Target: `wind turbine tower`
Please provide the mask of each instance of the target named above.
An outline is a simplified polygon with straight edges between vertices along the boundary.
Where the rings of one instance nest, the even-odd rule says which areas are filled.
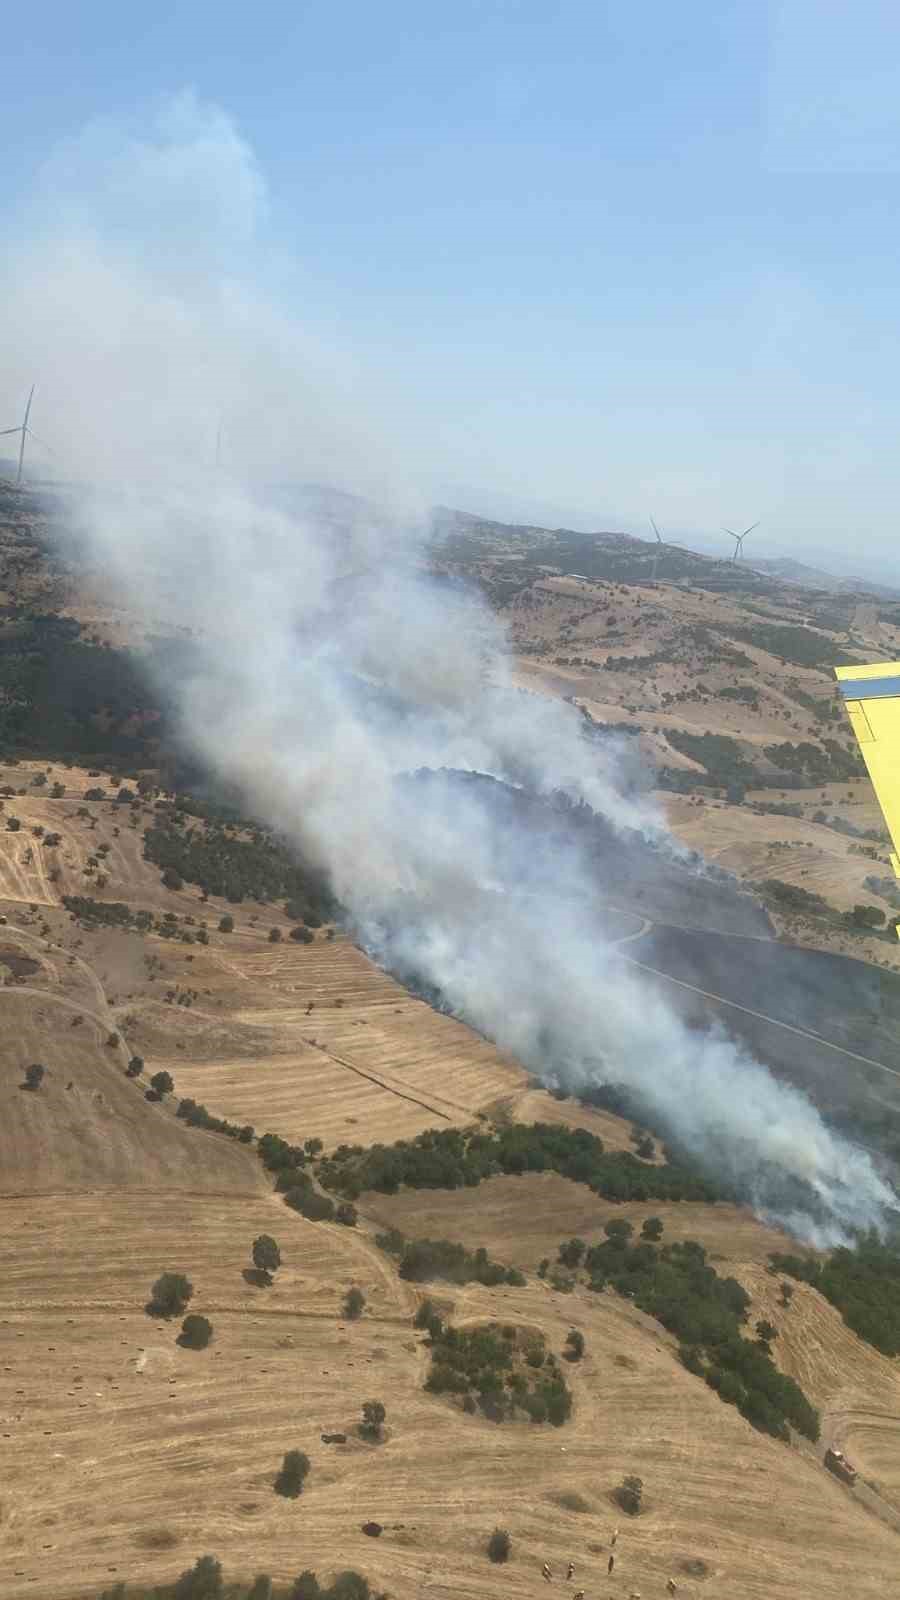
[[[651,572],[651,581],[655,586],[658,561],[661,550],[669,548],[684,548],[678,541],[663,541],[654,519],[650,517],[650,524],[655,536],[657,547],[654,555]]]
[[[10,436],[20,434],[20,442],[16,480],[16,488],[20,486],[22,476],[26,435],[32,431],[29,427],[29,420],[35,387],[32,385],[26,406],[23,422],[18,426],[10,429],[0,430],[0,436]]]
[[[759,526],[759,520],[739,534],[728,528],[723,529],[735,540],[735,549],[732,558],[732,564],[736,564],[742,553],[743,542],[747,535]]]

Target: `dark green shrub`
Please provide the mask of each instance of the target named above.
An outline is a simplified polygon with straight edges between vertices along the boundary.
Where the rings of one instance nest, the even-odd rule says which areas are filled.
[[[300,1450],[292,1450],[285,1454],[281,1468],[275,1479],[275,1492],[285,1497],[296,1498],[301,1494],[305,1480],[310,1470],[310,1459]]]
[[[213,1331],[212,1324],[203,1315],[189,1314],[183,1321],[181,1334],[177,1342],[185,1348],[198,1349],[205,1349],[212,1339]]]
[[[490,1560],[496,1564],[505,1563],[509,1558],[511,1547],[511,1540],[508,1532],[497,1528],[488,1539],[487,1548],[487,1553]]]
[[[343,1302],[343,1316],[349,1320],[358,1320],[364,1310],[366,1303],[365,1297],[358,1287],[354,1286],[348,1290]]]
[[[193,1295],[193,1286],[184,1274],[164,1271],[152,1286],[151,1297],[147,1309],[150,1314],[168,1318],[182,1314]]]

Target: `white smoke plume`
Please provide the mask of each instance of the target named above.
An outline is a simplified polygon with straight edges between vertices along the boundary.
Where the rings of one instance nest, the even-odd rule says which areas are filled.
[[[174,682],[183,731],[208,764],[240,789],[251,812],[280,829],[330,874],[334,890],[372,942],[389,937],[392,957],[436,987],[454,1009],[537,1072],[576,1085],[609,1078],[637,1088],[685,1146],[734,1179],[766,1210],[794,1179],[806,1184],[817,1204],[788,1218],[798,1232],[820,1243],[881,1222],[894,1197],[865,1154],[829,1131],[809,1099],[780,1083],[721,1033],[689,1031],[660,996],[603,941],[591,912],[591,868],[573,844],[536,859],[533,837],[498,819],[473,786],[408,781],[422,767],[485,773],[543,795],[563,789],[613,824],[659,838],[665,828],[616,743],[588,743],[574,709],[515,690],[504,629],[475,596],[428,577],[420,489],[370,377],[267,302],[254,237],[265,208],[265,187],[252,156],[222,113],[182,96],[140,135],[98,124],[52,160],[38,185],[42,220],[14,252],[4,295],[4,339],[12,361],[7,397],[39,380],[41,427],[84,486],[78,525],[92,563],[133,610],[191,632],[194,664]],[[346,538],[270,486],[310,479],[369,494],[386,513],[359,519]],[[213,444],[224,417],[226,448],[216,470]]]

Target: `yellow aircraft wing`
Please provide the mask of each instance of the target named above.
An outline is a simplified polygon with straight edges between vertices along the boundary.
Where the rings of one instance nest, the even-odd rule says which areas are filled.
[[[895,873],[900,879],[900,661],[835,668],[848,714],[894,846],[891,862]]]

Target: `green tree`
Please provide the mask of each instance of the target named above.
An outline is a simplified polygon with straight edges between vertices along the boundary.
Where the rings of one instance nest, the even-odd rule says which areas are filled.
[[[21,828],[21,820],[14,816],[8,816],[6,825],[9,832],[18,832]]]
[[[144,1060],[139,1056],[135,1055],[131,1057],[125,1070],[127,1075],[131,1078],[136,1078],[142,1072],[144,1065]]]
[[[354,1286],[348,1290],[343,1303],[343,1316],[349,1320],[358,1320],[364,1310],[366,1303],[365,1297],[358,1287]]]
[[[160,1070],[152,1076],[150,1082],[152,1088],[161,1099],[167,1094],[174,1090],[174,1082],[170,1074],[164,1070]]]
[[[337,1205],[335,1213],[335,1220],[343,1225],[353,1227],[357,1226],[358,1216],[357,1207],[350,1202],[343,1202]]]
[[[31,1091],[37,1091],[40,1087],[45,1075],[45,1067],[37,1062],[27,1067],[25,1073],[25,1087]]]
[[[584,1356],[585,1342],[583,1334],[579,1330],[571,1329],[566,1338],[566,1356],[571,1361],[579,1360]]]
[[[278,927],[272,927],[269,932],[268,939],[272,944],[281,942],[282,936],[282,930]]]
[[[255,1578],[247,1595],[247,1600],[273,1600],[273,1585],[271,1577],[261,1573]]]
[[[580,1265],[584,1257],[587,1247],[584,1240],[576,1237],[560,1245],[558,1251],[558,1260],[567,1267],[576,1268]]]
[[[327,1592],[327,1600],[372,1600],[370,1584],[361,1574],[351,1570],[346,1570],[337,1574]]]
[[[186,1571],[181,1575],[172,1588],[172,1600],[222,1600],[224,1592],[221,1565],[213,1556],[207,1555],[198,1559],[193,1568]]]
[[[386,1415],[386,1409],[380,1401],[369,1401],[362,1404],[363,1421],[359,1431],[364,1437],[379,1441],[382,1436],[382,1430]]]
[[[290,1600],[320,1600],[322,1592],[317,1576],[312,1570],[306,1570],[299,1575],[290,1593]]]
[[[272,1283],[272,1274],[278,1270],[281,1264],[281,1257],[279,1248],[274,1238],[267,1234],[262,1234],[255,1239],[252,1248],[252,1257],[255,1268],[261,1273],[266,1283]]]
[[[614,1493],[614,1497],[623,1511],[630,1515],[637,1515],[642,1508],[643,1482],[638,1476],[628,1475]]]
[[[150,1302],[147,1309],[151,1314],[168,1318],[175,1316],[182,1315],[194,1292],[192,1284],[184,1274],[164,1271],[152,1286]]]
[[[413,1318],[413,1326],[420,1330],[428,1330],[437,1314],[435,1306],[430,1298],[426,1297],[419,1306]]]
[[[204,1316],[196,1314],[189,1314],[183,1321],[181,1334],[178,1339],[178,1343],[184,1347],[198,1350],[206,1348],[212,1339],[213,1331],[212,1324]]]
[[[495,1563],[505,1563],[509,1558],[511,1547],[511,1541],[509,1533],[496,1527],[488,1540],[487,1547],[487,1553],[490,1560]]]
[[[225,933],[232,933],[234,930],[234,918],[229,914],[224,914],[221,918],[218,927],[220,932]]]
[[[767,1346],[777,1337],[778,1331],[776,1327],[767,1320],[759,1320],[756,1324],[756,1331],[759,1342]]]
[[[619,1247],[624,1248],[628,1243],[633,1233],[633,1225],[625,1219],[613,1219],[604,1224],[604,1232],[612,1243]]]
[[[663,1231],[663,1223],[661,1219],[657,1217],[646,1218],[641,1229],[641,1237],[646,1240],[653,1242],[657,1241],[662,1237]]]
[[[886,919],[884,911],[872,904],[856,904],[847,919],[855,926],[865,928],[877,928],[882,927]]]
[[[780,1291],[781,1303],[784,1308],[789,1306],[794,1294],[794,1286],[786,1281],[782,1281],[780,1285]]]
[[[282,1466],[275,1480],[275,1492],[285,1497],[295,1498],[301,1494],[305,1480],[310,1470],[310,1459],[300,1450],[291,1450],[284,1455]]]

